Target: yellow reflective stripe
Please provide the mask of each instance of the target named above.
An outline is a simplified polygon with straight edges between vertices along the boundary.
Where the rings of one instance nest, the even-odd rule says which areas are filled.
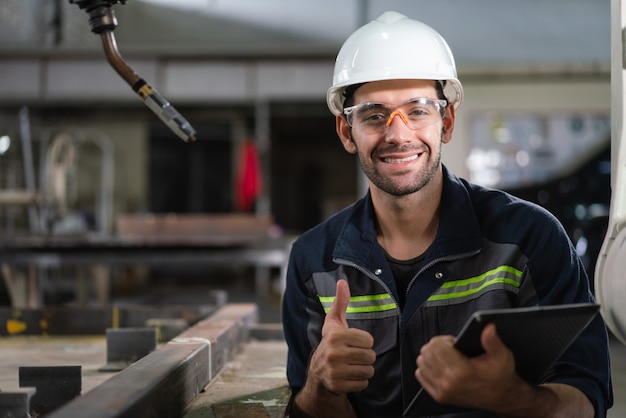
[[[480,286],[476,288],[470,289],[465,291],[455,292],[440,294],[435,294],[429,297],[428,301],[435,301],[439,300],[459,298],[463,297],[480,292],[485,288],[494,284],[501,283],[511,285],[515,287],[519,287],[520,283],[513,279],[501,278],[498,278],[487,281]]]
[[[481,292],[490,286],[500,284],[516,288],[520,288],[520,282],[523,272],[511,266],[503,265],[475,277],[447,282],[442,285],[439,291],[429,297],[428,301],[439,301],[464,298]]]
[[[350,297],[349,305],[346,310],[346,313],[365,313],[382,312],[396,309],[397,305],[389,294],[383,294],[355,296]],[[318,298],[324,307],[324,311],[328,313],[335,299],[335,296],[324,296],[318,295]],[[386,303],[380,303],[382,302],[388,302]]]
[[[518,277],[522,277],[522,271],[519,270],[513,267],[504,265],[505,266],[500,266],[487,272],[475,277],[461,280],[451,281],[444,283],[441,287],[442,289],[446,288],[462,286],[468,285],[480,282],[484,280],[489,276],[492,276],[496,274],[501,272],[510,273]]]
[[[350,302],[354,302],[371,301],[387,299],[391,297],[388,293],[384,293],[384,294],[356,296],[350,297]],[[335,296],[318,296],[319,299],[322,303],[327,302],[333,303]]]
[[[368,306],[354,307],[347,306],[346,313],[356,313],[375,312],[379,312],[396,309],[396,303],[388,303],[390,304]],[[327,312],[330,308],[323,309]]]

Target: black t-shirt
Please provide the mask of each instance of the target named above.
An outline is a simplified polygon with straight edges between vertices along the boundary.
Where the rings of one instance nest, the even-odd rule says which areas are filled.
[[[391,268],[398,291],[400,308],[402,310],[405,304],[406,294],[409,284],[419,269],[425,257],[425,253],[419,256],[408,260],[399,260],[395,259],[385,252],[387,258]]]

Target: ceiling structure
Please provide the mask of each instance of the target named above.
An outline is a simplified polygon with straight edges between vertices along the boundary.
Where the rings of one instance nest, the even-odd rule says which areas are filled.
[[[608,68],[610,60],[610,0],[315,0],[127,0],[126,4],[117,4],[113,7],[120,23],[115,31],[120,49],[124,54],[144,54],[165,56],[238,57],[334,57],[346,37],[359,26],[375,18],[387,10],[394,10],[425,22],[440,32],[447,40],[454,54],[459,68],[524,67],[585,68]],[[0,4],[0,55],[20,53],[44,54],[93,52],[100,49],[99,39],[90,33],[86,13],[66,0],[3,0]]]
[[[120,18],[120,38],[132,48],[150,47],[158,39],[160,45],[181,51],[194,51],[201,53],[256,55],[260,53],[276,55],[303,54],[335,54],[346,37],[360,25],[375,18],[387,10],[394,10],[425,22],[440,32],[448,42],[460,67],[495,65],[511,66],[520,65],[575,66],[606,65],[610,60],[610,0],[437,0],[315,0],[175,0],[130,0],[125,7],[117,7]]]

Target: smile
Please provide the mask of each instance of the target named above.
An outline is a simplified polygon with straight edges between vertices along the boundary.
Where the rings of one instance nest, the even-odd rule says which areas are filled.
[[[382,158],[382,161],[388,163],[403,163],[415,160],[418,158],[419,154],[415,154],[413,155],[408,157],[402,158]]]

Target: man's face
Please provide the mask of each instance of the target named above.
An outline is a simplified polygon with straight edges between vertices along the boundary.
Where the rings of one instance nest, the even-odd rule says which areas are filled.
[[[401,196],[419,191],[435,177],[440,168],[442,143],[447,143],[451,138],[454,119],[454,111],[451,106],[445,112],[443,117],[439,115],[433,118],[433,122],[417,129],[412,129],[407,123],[408,115],[399,114],[391,117],[384,129],[374,132],[365,132],[355,120],[351,129],[343,116],[337,117],[337,129],[346,150],[352,153],[357,153],[362,168],[372,186],[392,195]],[[354,105],[371,102],[384,103],[390,108],[395,108],[415,98],[423,98],[438,99],[434,80],[390,80],[369,83],[362,86],[354,92]]]

